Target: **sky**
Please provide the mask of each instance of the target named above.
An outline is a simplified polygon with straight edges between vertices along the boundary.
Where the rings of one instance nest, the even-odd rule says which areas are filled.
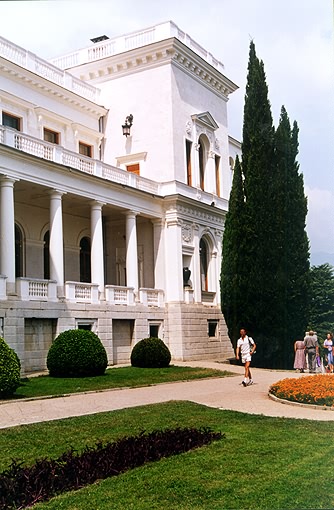
[[[311,264],[329,262],[334,265],[334,211],[333,102],[334,64],[333,24],[333,0],[171,0],[160,2],[152,0],[51,0],[29,1],[0,1],[1,28],[0,35],[45,59],[51,58],[91,45],[90,39],[104,34],[111,38],[170,20],[224,64],[226,76],[238,85],[240,89],[231,95],[228,103],[229,123],[229,134],[235,138],[242,140],[243,110],[250,40],[254,41],[258,58],[263,60],[274,122],[277,127],[282,104],[286,107],[291,123],[296,120],[299,127],[299,151],[298,160],[304,177],[305,193],[308,198],[307,232],[310,240]]]

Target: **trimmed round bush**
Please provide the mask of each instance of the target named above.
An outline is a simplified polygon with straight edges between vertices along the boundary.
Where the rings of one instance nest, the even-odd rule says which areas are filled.
[[[18,387],[20,386],[20,376],[21,364],[19,359],[15,351],[9,347],[3,338],[0,338],[0,397],[7,397],[13,395]]]
[[[149,337],[141,340],[133,347],[131,354],[131,362],[132,366],[136,367],[145,368],[158,368],[167,367],[171,360],[171,354],[167,346],[161,339],[153,337]]]
[[[49,375],[55,377],[83,377],[103,375],[108,363],[106,351],[102,343],[97,335],[91,331],[78,329],[63,331],[54,341],[49,350],[47,358],[47,367],[49,371]]]

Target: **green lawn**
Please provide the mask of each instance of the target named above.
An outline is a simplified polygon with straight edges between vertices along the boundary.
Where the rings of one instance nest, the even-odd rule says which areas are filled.
[[[235,375],[230,372],[203,368],[184,367],[172,365],[166,368],[138,368],[130,366],[107,369],[104,375],[96,377],[74,378],[59,378],[51,377],[47,375],[22,379],[22,384],[17,390],[13,397],[14,399],[21,398],[46,396],[50,395],[57,396],[65,394],[88,391],[99,391],[114,388],[148,386],[153,384],[205,378],[212,377],[222,377],[230,375]]]
[[[99,440],[112,440],[124,435],[135,434],[143,430],[150,431],[156,429],[181,426],[207,426],[225,433],[226,438],[200,449],[144,466],[77,491],[59,496],[49,502],[36,505],[35,509],[74,510],[164,510],[168,510],[297,509],[326,509],[334,507],[333,471],[330,449],[334,438],[334,434],[327,422],[320,422],[267,417],[214,409],[188,402],[174,402],[153,405],[63,420],[23,426],[0,430],[0,470],[6,469],[13,457],[22,459],[28,465],[38,458],[46,456],[56,457],[71,446],[79,450],[87,444],[92,445]]]

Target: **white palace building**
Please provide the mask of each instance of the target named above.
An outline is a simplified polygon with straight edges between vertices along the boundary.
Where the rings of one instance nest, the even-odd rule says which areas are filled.
[[[227,100],[238,87],[223,74],[223,65],[171,21],[144,30],[111,39],[105,36],[93,39],[90,46],[49,62],[5,39],[0,41],[0,334],[19,356],[24,374],[45,370],[47,352],[54,338],[67,328],[85,328],[96,332],[106,348],[110,364],[129,363],[132,345],[147,336],[159,336],[169,347],[173,360],[225,359],[234,354],[220,307],[220,275],[222,238],[232,178],[233,162],[241,144],[228,135]]]

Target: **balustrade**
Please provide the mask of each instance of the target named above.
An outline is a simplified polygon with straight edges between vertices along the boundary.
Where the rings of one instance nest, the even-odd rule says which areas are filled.
[[[31,301],[35,300],[44,301],[57,301],[57,286],[55,281],[51,280],[38,279],[32,278],[27,278],[21,277],[16,279],[16,291],[19,298],[24,301]]]
[[[148,306],[155,306],[160,307],[164,305],[164,294],[163,290],[159,289],[141,288],[139,290],[139,299],[142,304]]]
[[[131,287],[120,286],[106,285],[105,288],[106,298],[106,302],[113,304],[133,305],[135,300],[134,299],[134,289]]]
[[[0,130],[0,143],[4,144],[29,154],[73,168],[85,173],[98,176],[110,181],[145,191],[157,195],[159,194],[160,184],[144,177],[138,176],[124,170],[102,162],[65,149],[61,146],[53,144],[47,142],[7,127],[1,125]]]

